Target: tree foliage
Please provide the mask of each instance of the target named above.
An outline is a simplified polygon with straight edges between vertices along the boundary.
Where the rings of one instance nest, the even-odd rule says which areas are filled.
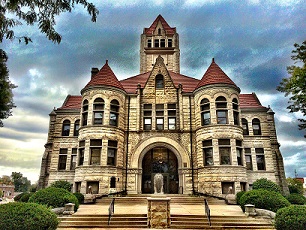
[[[288,78],[283,78],[280,84],[277,88],[277,91],[284,92],[286,97],[289,96],[289,106],[286,108],[289,109],[291,113],[296,112],[301,112],[304,117],[306,116],[306,40],[301,44],[303,45],[294,44],[295,50],[292,51],[293,54],[291,58],[296,62],[294,63],[299,65],[294,65],[287,67],[287,71],[291,76]],[[306,129],[306,119],[297,119],[301,122],[299,125],[299,129]],[[306,135],[303,136],[306,137]]]
[[[32,26],[37,25],[40,32],[46,35],[48,39],[55,43],[60,43],[62,38],[55,28],[56,22],[56,16],[57,16],[65,12],[71,12],[74,8],[76,4],[83,6],[91,17],[91,21],[95,22],[99,12],[94,4],[90,3],[86,0],[1,0],[0,5],[0,44],[5,40],[11,40],[18,39],[19,42],[25,42],[25,44],[32,42],[31,38],[25,35],[17,35],[16,27],[25,24]],[[14,107],[12,89],[17,87],[9,81],[8,69],[6,65],[6,62],[8,58],[6,52],[0,48],[0,127],[4,126],[2,120],[8,118],[12,113],[11,109]]]
[[[8,58],[5,52],[4,51],[0,49],[0,127],[4,126],[3,125],[3,121],[2,120],[7,118],[12,115],[12,113],[11,109],[15,107],[15,106],[13,102],[13,96],[12,89],[16,87],[15,85],[10,82],[9,77],[9,72],[6,63]]]
[[[304,191],[303,187],[303,183],[299,180],[295,178],[290,178],[290,177],[286,179],[288,184],[288,186],[290,193],[297,193],[303,195]]]
[[[31,183],[27,178],[28,177],[23,177],[23,174],[19,172],[12,172],[12,175],[11,175],[15,188],[15,192],[27,192],[29,190]]]

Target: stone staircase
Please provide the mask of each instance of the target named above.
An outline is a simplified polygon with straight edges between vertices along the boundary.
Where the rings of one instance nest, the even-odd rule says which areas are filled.
[[[68,217],[59,217],[60,223],[57,229],[86,229],[95,228],[99,229],[116,228],[120,229],[127,228],[131,228],[140,229],[147,228],[147,213],[146,215],[147,196],[143,195],[138,196],[116,197],[115,204],[115,213],[112,217],[109,226],[108,223],[108,214],[92,214],[86,213],[78,214],[78,212]],[[249,218],[243,215],[239,216],[223,215],[217,215],[211,216],[211,226],[209,226],[207,216],[201,213],[197,214],[187,214],[181,213],[171,214],[170,218],[171,220],[171,229],[274,229],[272,224],[268,220]],[[185,195],[171,195],[167,194],[167,197],[171,197],[171,204],[174,206],[178,204],[191,208],[203,204],[204,197],[193,197]],[[96,204],[92,206],[96,208],[100,205],[107,207],[112,200],[112,197],[104,197],[101,199],[97,199]],[[207,197],[209,205],[226,205],[224,200],[221,200],[214,198]],[[134,213],[129,204],[133,204],[137,203],[140,206],[144,208],[144,214]],[[116,206],[126,207],[126,213],[116,213]],[[91,207],[91,205],[86,205],[86,207]]]

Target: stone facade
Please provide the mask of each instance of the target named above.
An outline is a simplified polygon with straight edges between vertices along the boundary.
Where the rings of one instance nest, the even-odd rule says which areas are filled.
[[[164,177],[165,193],[190,194],[197,192],[224,197],[228,194],[250,189],[253,182],[262,177],[267,178],[279,184],[284,190],[288,189],[286,185],[283,161],[279,148],[274,120],[274,111],[261,105],[255,94],[240,94],[240,90],[213,61],[201,80],[179,74],[179,40],[175,29],[166,24],[163,18],[159,15],[150,28],[146,28],[141,36],[140,57],[141,74],[118,82],[107,61],[100,71],[93,68],[90,82],[81,91],[81,95],[77,96],[68,95],[62,107],[53,110],[50,114],[50,120],[48,138],[42,160],[39,185],[42,189],[57,180],[66,180],[72,183],[74,192],[78,191],[84,194],[105,194],[116,191],[126,190],[130,194],[153,193],[153,176],[157,173],[162,173]],[[164,42],[171,38],[171,42],[164,47],[152,47],[155,39]],[[148,47],[148,39],[152,42],[151,47]],[[170,43],[174,47],[167,47]]]

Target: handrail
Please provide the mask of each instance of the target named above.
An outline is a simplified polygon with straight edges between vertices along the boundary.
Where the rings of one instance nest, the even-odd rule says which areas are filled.
[[[110,224],[110,220],[112,216],[114,213],[114,208],[115,198],[113,198],[110,204],[108,209],[109,213],[108,218],[108,226]]]
[[[208,219],[209,226],[211,226],[211,220],[210,217],[211,219],[210,213],[210,209],[208,204],[207,199],[204,199],[205,211],[205,213]]]

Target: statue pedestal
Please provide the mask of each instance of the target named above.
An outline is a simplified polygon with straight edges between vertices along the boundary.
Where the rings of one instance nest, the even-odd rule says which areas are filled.
[[[170,228],[170,202],[171,198],[167,197],[153,197],[151,198],[147,198],[148,202],[148,227],[151,228],[162,229],[166,228]]]

